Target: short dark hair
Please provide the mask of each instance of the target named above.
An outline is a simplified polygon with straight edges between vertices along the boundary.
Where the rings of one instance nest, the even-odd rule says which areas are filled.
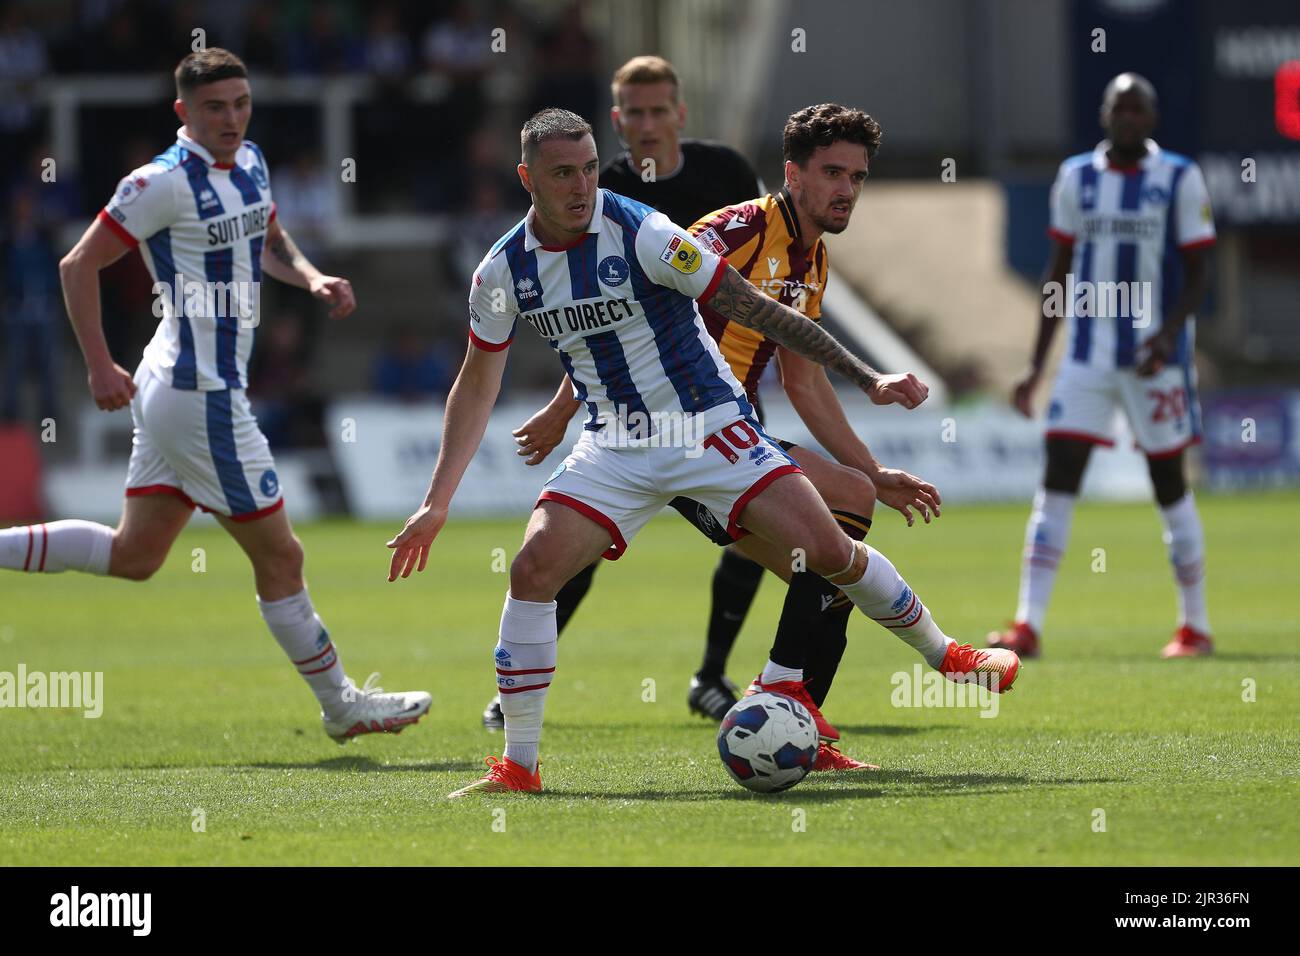
[[[878,122],[869,115],[859,110],[832,103],[824,103],[802,109],[792,114],[788,119],[783,132],[783,158],[803,167],[818,148],[827,147],[838,141],[846,141],[864,146],[869,158],[874,157],[880,145],[882,131]]]
[[[536,113],[526,121],[521,130],[520,135],[522,162],[526,165],[536,153],[538,146],[544,142],[557,139],[579,140],[593,133],[592,128],[588,122],[576,114],[560,108],[547,108]]]
[[[175,69],[174,75],[178,99],[198,87],[229,78],[247,78],[248,74],[246,66],[238,56],[217,46],[192,52],[183,58]]]

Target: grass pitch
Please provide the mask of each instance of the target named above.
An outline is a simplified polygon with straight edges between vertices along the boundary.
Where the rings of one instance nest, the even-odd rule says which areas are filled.
[[[1220,654],[1211,659],[1162,661],[1157,654],[1173,628],[1174,588],[1151,505],[1082,504],[1047,624],[1043,659],[1029,662],[992,720],[975,708],[893,707],[892,675],[913,670],[915,654],[860,615],[851,622],[849,649],[825,711],[844,733],[843,750],[884,767],[879,773],[815,775],[784,795],[754,796],[732,783],[717,757],[712,726],[685,710],[686,684],[700,656],[715,550],[673,514],[653,521],[622,561],[606,564],[561,644],[543,741],[543,796],[446,800],[445,794],[478,776],[483,754],[500,752],[501,739],[482,730],[479,715],[494,686],[490,657],[507,577],[493,570],[495,548],[514,554],[524,522],[451,522],[420,577],[389,585],[384,540],[397,528],[331,522],[301,527],[313,598],[357,683],[377,670],[386,689],[430,689],[436,701],[429,716],[399,737],[368,737],[341,749],[323,735],[314,701],[261,624],[244,556],[216,527],[189,528],[158,577],[143,585],[80,576],[0,576],[0,671],[103,671],[105,709],[98,720],[69,709],[0,709],[0,862],[11,864],[1075,864],[1297,864],[1300,830],[1296,815],[1300,657],[1296,580],[1300,495],[1200,498],[1208,541],[1209,602]],[[935,526],[911,528],[882,508],[870,541],[891,557],[951,635],[976,643],[1012,615],[1027,506],[952,506]],[[784,589],[769,577],[733,653],[731,675],[741,683],[762,667]],[[204,548],[205,572],[192,571],[195,548]]]

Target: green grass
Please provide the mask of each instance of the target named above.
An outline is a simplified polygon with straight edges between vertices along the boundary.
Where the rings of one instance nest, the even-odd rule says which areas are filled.
[[[1157,653],[1173,628],[1174,592],[1153,508],[1090,503],[1079,508],[1048,624],[1044,658],[1028,663],[994,720],[973,709],[892,707],[890,674],[913,668],[914,653],[859,615],[826,715],[843,730],[845,751],[885,767],[875,774],[815,775],[784,795],[753,796],[732,783],[719,762],[710,727],[685,711],[686,683],[698,660],[715,551],[674,515],[659,518],[637,538],[625,560],[606,565],[561,645],[543,743],[545,795],[447,801],[444,794],[476,777],[482,755],[501,751],[478,721],[493,682],[490,658],[507,578],[492,570],[494,547],[514,554],[523,522],[452,522],[420,578],[387,585],[385,539],[395,528],[329,522],[301,528],[313,597],[357,681],[378,670],[386,688],[428,688],[436,697],[430,717],[399,737],[369,737],[340,749],[323,735],[313,700],[261,625],[244,557],[215,527],[188,530],[159,576],[143,586],[82,576],[0,577],[0,670],[103,670],[106,705],[98,721],[65,710],[0,709],[0,862],[15,864],[679,864],[771,862],[798,864],[1297,864],[1300,858],[1296,813],[1300,660],[1296,575],[1300,496],[1201,497],[1209,547],[1209,596],[1220,654],[1208,660],[1161,661]],[[871,541],[893,559],[951,635],[977,641],[1013,611],[1026,506],[952,506],[936,526],[909,529],[882,511]],[[745,680],[762,665],[783,591],[769,578],[734,651],[731,674]],[[206,548],[207,572],[190,570],[195,547]],[[1105,548],[1105,573],[1091,571],[1094,548]],[[207,832],[192,832],[192,813],[202,808]],[[645,679],[655,680],[656,702],[642,701]],[[1106,832],[1093,832],[1097,809],[1105,811]],[[1248,678],[1257,699],[1242,700]]]

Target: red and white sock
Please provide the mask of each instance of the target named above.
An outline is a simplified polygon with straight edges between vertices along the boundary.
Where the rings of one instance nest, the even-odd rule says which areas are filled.
[[[54,573],[71,570],[100,575],[108,574],[114,530],[104,525],[78,519],[71,519],[26,526],[12,527],[0,531],[0,567],[31,573]]]
[[[928,610],[888,559],[876,549],[868,545],[868,563],[861,579],[855,583],[838,585],[860,610],[919,652],[932,667],[938,667],[943,661],[948,645],[955,642],[941,631]]]
[[[500,624],[499,639],[493,654],[505,728],[505,757],[531,771],[536,771],[545,700],[556,668],[557,642],[556,602],[533,602],[517,600],[507,594]]]
[[[1205,545],[1202,527],[1191,491],[1177,502],[1160,510],[1164,528],[1163,539],[1167,547],[1178,588],[1179,626],[1188,626],[1204,634],[1210,634],[1206,604],[1204,578]]]
[[[1017,621],[1027,622],[1037,633],[1041,633],[1046,612],[1054,585],[1060,561],[1067,547],[1077,496],[1040,488],[1035,496],[1025,535],[1018,605],[1015,617]]]
[[[314,609],[306,588],[287,598],[271,601],[258,600],[259,609],[266,624],[274,637],[314,693],[327,717],[338,719],[348,710],[349,702],[343,692],[348,685],[343,666],[327,631]]]

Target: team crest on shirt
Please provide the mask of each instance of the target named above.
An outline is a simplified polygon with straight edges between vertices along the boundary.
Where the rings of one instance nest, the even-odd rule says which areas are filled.
[[[268,469],[261,476],[259,485],[262,493],[265,497],[274,497],[278,492],[279,488],[277,475],[274,470]]]
[[[1141,197],[1142,201],[1154,204],[1162,204],[1167,203],[1170,197],[1168,192],[1163,188],[1157,185],[1152,185],[1143,190]]]
[[[724,255],[728,250],[726,243],[722,240],[716,230],[710,226],[698,233],[695,238],[700,241],[702,245],[712,250],[716,255]]]
[[[688,241],[679,236],[674,235],[660,255],[661,260],[667,263],[676,270],[687,275],[695,273],[699,268],[701,260],[701,255],[698,249]]]
[[[600,262],[598,268],[598,276],[601,283],[607,286],[615,287],[624,283],[631,274],[626,260],[619,256],[613,255],[607,257]]]
[[[264,190],[268,188],[269,184],[265,173],[260,166],[255,166],[250,168],[250,175],[254,182],[260,189]]]

